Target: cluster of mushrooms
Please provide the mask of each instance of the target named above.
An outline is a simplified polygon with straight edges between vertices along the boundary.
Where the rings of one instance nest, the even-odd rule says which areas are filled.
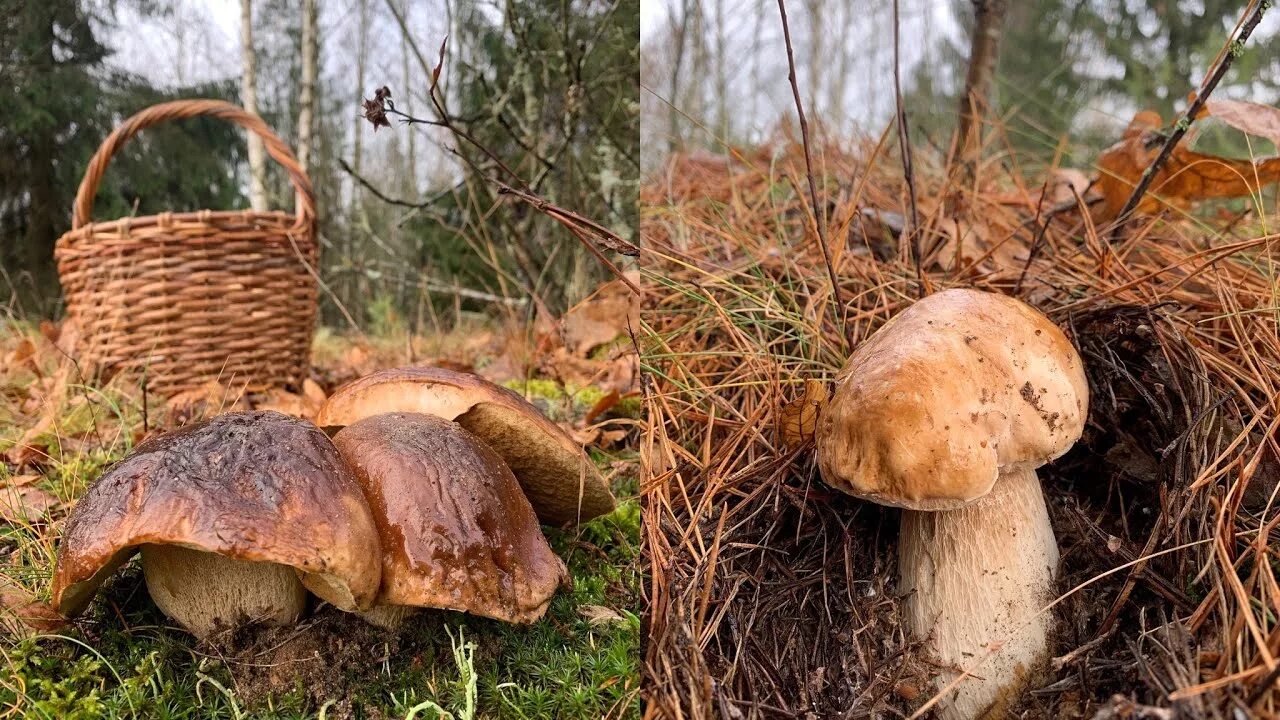
[[[823,481],[841,491],[880,504],[903,508],[898,553],[899,582],[908,630],[941,668],[934,691],[943,693],[935,709],[942,720],[960,720],[988,715],[1016,696],[1047,657],[1058,549],[1035,469],[1065,454],[1080,437],[1087,414],[1088,386],[1079,354],[1058,327],[1031,307],[1003,295],[972,290],[947,290],[922,299],[884,325],[859,348],[836,377],[836,390],[818,422],[815,447]]]
[[[531,623],[542,616],[568,571],[541,534],[539,523],[566,525],[611,512],[615,499],[582,449],[562,430],[516,394],[473,375],[437,368],[413,367],[376,372],[339,389],[324,405],[314,423],[271,411],[231,413],[152,439],[102,475],[75,507],[62,537],[52,590],[54,607],[68,617],[83,611],[103,582],[139,551],[149,596],[165,614],[199,637],[248,622],[292,625],[304,615],[310,594],[385,627],[395,627],[418,608],[446,608],[516,623]]]

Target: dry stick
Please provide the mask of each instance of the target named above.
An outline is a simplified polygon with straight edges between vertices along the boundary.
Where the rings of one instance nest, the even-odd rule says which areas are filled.
[[[894,0],[893,7],[894,78],[895,92],[896,114],[901,154],[909,198],[911,225],[904,229],[902,236],[911,238],[911,254],[920,286],[920,291],[922,298],[925,293],[920,243],[918,207],[907,120],[904,108],[900,79],[900,37],[899,0]]]
[[[1155,160],[1148,166],[1139,182],[1116,218],[1109,239],[1114,242],[1122,228],[1148,190],[1156,174],[1167,161],[1176,145],[1189,130],[1192,122],[1197,118],[1208,98],[1228,71],[1236,56],[1243,52],[1243,46],[1271,4],[1271,0],[1253,0],[1246,12],[1252,13],[1244,23],[1235,39],[1229,40],[1219,61],[1211,74],[1202,85],[1195,98],[1164,143]]]
[[[788,76],[797,110],[806,165],[806,173],[814,218],[817,229],[819,242],[831,283],[834,302],[833,314],[842,337],[844,336],[844,305],[826,236],[825,219],[826,213],[819,205],[813,170],[808,127],[798,86],[794,54],[784,0],[777,0],[781,18],[789,70]]]

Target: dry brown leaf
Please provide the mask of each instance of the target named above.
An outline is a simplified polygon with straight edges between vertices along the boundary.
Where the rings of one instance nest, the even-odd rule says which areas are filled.
[[[621,399],[621,395],[615,388],[600,398],[585,415],[583,420],[584,424],[591,424],[600,416],[611,409],[619,403]]]
[[[367,374],[373,370],[371,362],[372,356],[369,349],[359,344],[355,344],[345,351],[341,359],[341,365],[352,374],[359,376]]]
[[[1195,201],[1213,198],[1239,197],[1256,192],[1261,186],[1280,181],[1280,158],[1270,158],[1254,161],[1223,158],[1189,150],[1179,145],[1174,148],[1166,162],[1157,173],[1135,211],[1144,214],[1154,214],[1167,206],[1187,210]],[[1124,134],[1125,139],[1109,148],[1100,155],[1097,164],[1101,174],[1096,185],[1104,200],[1097,219],[1106,221],[1116,218],[1147,168],[1158,156],[1161,144],[1155,141],[1154,132],[1163,125],[1158,114],[1144,110],[1136,116]]]
[[[828,391],[825,384],[816,379],[807,379],[804,383],[800,395],[783,405],[780,412],[780,430],[785,446],[795,447],[813,440],[820,414],[828,399]]]
[[[327,395],[321,386],[312,379],[308,378],[302,382],[302,393],[309,403],[323,404],[327,400]]]
[[[585,447],[596,442],[601,434],[601,429],[597,427],[593,427],[582,429],[572,428],[561,422],[560,426],[568,432],[574,441],[576,443]]]
[[[57,497],[42,489],[31,485],[0,487],[0,520],[16,525],[20,525],[43,520],[61,505]]]
[[[165,424],[169,427],[177,427],[221,413],[248,409],[248,404],[245,400],[241,389],[224,386],[216,380],[211,379],[199,387],[176,394],[168,399]]]
[[[1028,256],[1026,245],[1014,235],[992,239],[990,229],[985,224],[944,217],[938,222],[945,238],[936,257],[936,263],[943,270],[954,271],[972,267],[982,272],[1020,271]]]
[[[35,344],[31,339],[23,337],[18,343],[13,350],[6,355],[5,362],[8,367],[21,366],[25,366],[32,371],[40,375],[38,364],[34,361],[37,349]]]
[[[639,299],[623,281],[615,280],[603,285],[589,297],[566,312],[561,321],[566,347],[576,356],[585,358],[596,348],[612,341],[628,331],[628,327],[637,329],[639,314]],[[635,276],[633,282],[639,279]]]
[[[256,410],[279,412],[290,416],[302,418],[306,417],[307,405],[304,396],[281,389],[276,388],[263,393],[255,398],[254,406]]]
[[[67,621],[47,604],[37,600],[35,595],[12,579],[6,576],[0,575],[0,623],[8,635],[15,637],[26,637],[37,632],[46,632],[55,631],[66,625]]]
[[[1075,203],[1077,194],[1083,198],[1090,184],[1090,179],[1084,171],[1073,168],[1058,168],[1051,172],[1048,180],[1047,199],[1051,205],[1061,205],[1067,203]]]
[[[607,450],[621,443],[627,436],[627,430],[615,429],[613,430],[603,430],[600,434],[599,438],[596,443],[599,448]]]
[[[1280,148],[1280,108],[1252,102],[1224,99],[1209,99],[1204,106],[1207,114],[1245,133],[1267,139]]]

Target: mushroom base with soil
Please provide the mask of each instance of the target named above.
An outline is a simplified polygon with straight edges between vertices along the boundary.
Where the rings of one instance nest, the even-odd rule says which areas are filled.
[[[962,508],[944,511],[903,511],[899,547],[899,590],[905,597],[905,619],[913,639],[924,643],[936,664],[948,668],[937,677],[936,692],[948,687],[964,670],[971,674],[956,684],[934,709],[941,720],[963,720],[991,715],[1021,690],[1045,658],[1053,614],[1041,611],[1051,602],[1059,554],[1035,470],[1020,470],[1003,473],[989,494]]]
[[[141,547],[142,567],[149,594],[162,612],[202,639],[221,629],[227,629],[249,622],[288,626],[298,621],[306,607],[307,593],[293,568],[281,564],[245,561],[181,546],[148,544]]]

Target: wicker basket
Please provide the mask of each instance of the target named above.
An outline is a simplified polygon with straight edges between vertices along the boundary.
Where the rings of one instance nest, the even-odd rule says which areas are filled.
[[[224,101],[186,100],[155,105],[130,117],[106,139],[91,160],[76,197],[72,229],[58,240],[55,255],[69,315],[81,332],[76,351],[82,369],[101,376],[124,372],[145,374],[150,389],[166,396],[197,387],[212,379],[252,390],[299,385],[308,369],[310,346],[317,309],[315,218],[312,185],[287,146],[258,117]],[[126,218],[108,222],[88,222],[98,185],[112,155],[138,131],[161,122],[205,115],[232,121],[263,138],[268,154],[288,171],[296,193],[296,213],[246,211],[204,211]]]

